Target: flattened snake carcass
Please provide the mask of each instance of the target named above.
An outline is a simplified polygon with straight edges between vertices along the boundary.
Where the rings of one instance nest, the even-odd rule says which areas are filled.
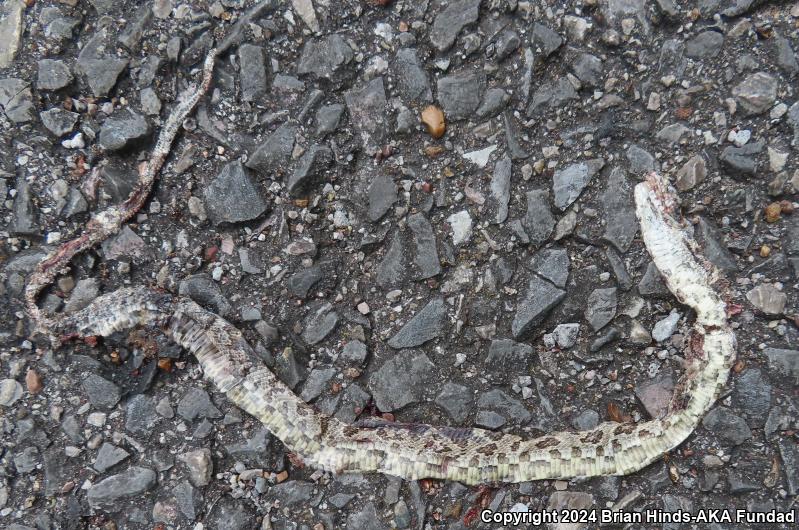
[[[726,305],[714,285],[720,282],[715,268],[705,260],[696,242],[680,222],[675,193],[664,178],[652,173],[634,189],[636,211],[644,244],[674,297],[697,313],[685,355],[686,365],[665,416],[638,423],[606,422],[582,432],[552,432],[533,439],[479,429],[374,421],[352,426],[314,410],[282,382],[257,357],[236,327],[190,300],[144,287],[120,289],[95,299],[87,308],[73,314],[43,315],[36,303],[39,293],[55,279],[75,254],[94,246],[115,233],[144,203],[182,123],[209,87],[217,50],[212,50],[205,59],[201,83],[185,95],[168,117],[149,161],[141,165],[139,182],[126,201],[94,215],[80,236],[60,246],[41,261],[31,275],[25,291],[26,308],[37,329],[58,345],[63,336],[106,336],[117,331],[147,325],[160,327],[169,338],[194,354],[208,380],[233,403],[261,421],[267,429],[310,466],[334,472],[380,472],[408,479],[433,478],[459,481],[468,484],[627,474],[641,469],[682,443],[691,433],[722,391],[735,356],[736,338],[727,320]]]

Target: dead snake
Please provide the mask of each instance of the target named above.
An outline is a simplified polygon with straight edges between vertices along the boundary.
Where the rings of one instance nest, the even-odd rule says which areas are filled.
[[[645,246],[674,297],[697,313],[691,336],[686,342],[684,374],[677,384],[666,416],[639,423],[606,422],[582,432],[552,432],[533,439],[479,429],[377,421],[351,425],[318,412],[294,393],[259,360],[236,327],[192,301],[144,287],[120,289],[100,297],[75,314],[43,315],[35,303],[40,292],[54,281],[75,254],[96,245],[113,234],[143,205],[182,123],[209,87],[217,50],[210,51],[205,61],[202,81],[182,99],[166,120],[150,160],[141,166],[139,183],[125,202],[94,215],[80,236],[66,243],[42,259],[30,277],[25,292],[27,310],[38,331],[49,336],[57,345],[63,336],[102,336],[139,326],[158,325],[168,337],[194,354],[208,379],[236,405],[260,420],[267,429],[308,465],[334,472],[380,472],[408,479],[433,478],[460,481],[467,484],[627,474],[643,468],[687,439],[722,391],[735,356],[735,336],[727,321],[726,304],[714,287],[719,281],[717,271],[704,259],[695,241],[678,218],[676,196],[664,178],[653,173],[635,187],[636,212]]]

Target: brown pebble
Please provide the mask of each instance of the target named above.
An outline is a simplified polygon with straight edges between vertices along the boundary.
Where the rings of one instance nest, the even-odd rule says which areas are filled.
[[[446,128],[444,116],[443,112],[436,105],[430,105],[424,109],[421,115],[421,121],[427,128],[428,132],[432,137],[437,139],[442,137],[444,135]]]
[[[775,202],[768,205],[765,209],[765,220],[769,223],[773,223],[779,220],[782,208],[780,204]]]
[[[425,153],[429,158],[434,158],[441,154],[444,150],[442,146],[436,145],[430,145],[425,147]]]
[[[762,245],[760,249],[760,256],[764,258],[767,258],[770,254],[771,248],[767,245]]]
[[[26,374],[26,378],[25,379],[28,392],[32,394],[36,394],[42,390],[43,386],[42,382],[41,377],[35,370],[29,368]]]
[[[282,471],[276,475],[276,481],[277,483],[281,483],[287,479],[288,477],[288,472],[284,470]]]
[[[790,201],[786,200],[783,200],[779,202],[780,206],[781,213],[786,214],[792,214],[794,210],[793,205]]]

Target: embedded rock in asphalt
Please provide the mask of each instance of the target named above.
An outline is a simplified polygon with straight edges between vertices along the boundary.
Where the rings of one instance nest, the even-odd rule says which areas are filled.
[[[436,404],[447,412],[454,422],[459,423],[463,422],[469,414],[473,404],[473,394],[467,387],[450,382],[447,382],[435,399]]]
[[[272,171],[280,168],[282,164],[289,160],[294,147],[296,132],[297,134],[298,126],[290,122],[286,122],[279,126],[276,130],[269,134],[264,142],[260,144],[248,159],[245,165],[249,168],[268,174]]]
[[[112,382],[94,373],[90,373],[83,379],[82,384],[83,388],[87,395],[89,400],[93,406],[102,409],[111,409],[118,403],[121,397],[121,392],[118,386]]]
[[[510,157],[506,155],[496,161],[490,187],[492,196],[496,209],[496,214],[493,221],[498,224],[504,223],[508,215],[508,206],[510,198],[510,189],[512,170],[512,162]]]
[[[602,238],[610,243],[621,253],[627,252],[634,239],[639,227],[635,214],[632,186],[628,179],[625,171],[621,167],[617,167],[612,170],[606,187],[601,196],[601,200],[605,213],[606,225]]]
[[[89,86],[96,97],[103,97],[107,96],[116,83],[119,76],[128,64],[128,59],[118,57],[114,52],[116,47],[108,46],[109,35],[104,27],[96,33],[83,47],[77,59],[77,65],[86,77]]]
[[[311,39],[307,41],[303,49],[297,68],[298,74],[312,74],[321,78],[331,79],[354,58],[354,53],[341,35],[335,33],[319,39]]]
[[[396,349],[413,347],[418,346],[441,335],[444,331],[446,316],[446,306],[442,298],[436,298],[431,301],[399,330],[388,342],[389,346]]]
[[[617,288],[606,288],[596,289],[590,294],[586,303],[585,317],[594,330],[598,331],[606,325],[615,317],[617,304]]]
[[[117,510],[121,509],[120,501],[136,497],[153,488],[157,482],[157,475],[152,469],[136,466],[132,466],[123,472],[109,477],[96,483],[90,487],[87,493],[87,500],[91,506]]]
[[[749,75],[732,89],[732,94],[745,115],[756,115],[764,112],[772,107],[776,100],[777,94],[778,82],[776,78],[764,72],[758,72]]]
[[[399,409],[409,404],[421,401],[427,388],[434,378],[434,365],[424,353],[414,350],[404,350],[392,355],[371,377],[367,385],[373,396],[378,409],[384,412],[388,412]]]
[[[551,283],[536,276],[531,276],[523,299],[518,303],[516,313],[512,322],[511,328],[513,336],[518,340],[522,339],[540,323],[549,313],[566,295],[565,291],[556,287]]]
[[[426,279],[441,273],[441,267],[438,255],[436,238],[432,226],[427,218],[421,213],[417,213],[407,217],[407,224],[412,233],[416,252],[414,258],[414,263],[417,269],[415,277],[418,280]]]
[[[479,13],[480,0],[454,0],[436,15],[430,33],[430,39],[432,44],[439,52],[443,52],[450,48],[454,43],[459,33],[466,25],[474,23],[478,19]]]
[[[548,239],[556,222],[554,217],[551,212],[549,205],[549,193],[545,190],[533,190],[527,193],[527,211],[521,222],[530,244],[534,247],[538,247]]]
[[[385,215],[397,200],[398,189],[391,177],[382,172],[374,177],[368,188],[368,216],[370,221],[376,222]]]
[[[432,101],[432,92],[428,77],[419,60],[416,49],[411,48],[401,48],[396,54],[393,67],[396,76],[398,89],[400,95],[406,103],[419,102],[428,102]]]
[[[117,151],[125,149],[146,138],[150,133],[150,126],[145,118],[129,109],[125,109],[116,112],[106,119],[100,130],[99,139],[99,145],[108,151]]]
[[[570,261],[567,250],[561,247],[549,247],[538,251],[533,255],[531,260],[530,269],[543,278],[548,280],[558,287],[564,289],[568,278],[570,265]]]
[[[386,120],[386,114],[387,102],[383,78],[377,77],[362,87],[353,89],[347,92],[344,97],[347,106],[351,121],[359,133],[362,143],[369,151],[381,147],[389,129]]]
[[[449,76],[440,78],[437,83],[437,99],[443,110],[447,121],[453,121],[471,118],[480,105],[486,82],[485,74],[481,71],[466,71]]]
[[[722,444],[736,446],[752,438],[752,434],[751,430],[743,418],[735,414],[725,407],[717,406],[706,415],[701,422],[704,428],[714,433]]]
[[[216,225],[227,223],[234,223],[252,220],[258,217],[266,211],[267,206],[261,195],[244,168],[240,160],[236,160],[225,165],[216,177],[204,188],[203,192],[207,211],[212,222]]]

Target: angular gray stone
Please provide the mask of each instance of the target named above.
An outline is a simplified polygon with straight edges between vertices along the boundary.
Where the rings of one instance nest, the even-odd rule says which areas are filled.
[[[777,94],[778,82],[776,78],[764,72],[757,72],[748,76],[732,89],[732,94],[741,108],[744,115],[756,115],[764,112],[772,107],[776,100]]]
[[[510,156],[506,155],[496,161],[490,187],[492,198],[495,204],[496,210],[496,214],[493,221],[498,224],[504,223],[508,215],[508,206],[510,198],[510,189],[512,170],[512,162]]]
[[[264,49],[259,46],[248,44],[241,44],[239,48],[241,101],[255,101],[262,97],[266,92],[267,85],[265,63]]]
[[[594,330],[598,331],[610,322],[616,316],[617,298],[617,288],[607,288],[595,289],[589,296],[586,303],[585,317]]]
[[[287,186],[289,193],[296,195],[307,191],[316,184],[326,169],[333,161],[333,153],[326,145],[313,144],[303,155],[294,171],[288,179]]]
[[[528,117],[533,117],[541,110],[547,108],[560,108],[568,104],[570,101],[578,98],[577,92],[571,82],[564,76],[554,81],[543,83],[532,96],[531,102],[527,109],[526,113]]]
[[[152,432],[152,428],[158,418],[155,405],[152,397],[142,394],[138,394],[129,399],[126,406],[125,429],[137,435],[147,435]]]
[[[527,344],[518,342],[508,339],[495,339],[490,343],[486,359],[486,364],[493,369],[499,369],[506,368],[510,366],[526,366],[534,352],[533,348]]]
[[[293,150],[298,126],[290,122],[286,122],[273,131],[267,138],[249,157],[245,165],[249,168],[264,173],[269,173],[280,168],[289,160]]]
[[[305,269],[300,270],[289,278],[287,284],[290,292],[295,296],[303,299],[307,297],[310,290],[325,277],[324,269],[318,264]]]
[[[740,174],[753,176],[757,174],[758,164],[754,156],[762,151],[765,145],[763,139],[756,142],[751,142],[741,147],[728,146],[723,149],[719,157],[719,162],[728,169],[733,175]]]
[[[350,529],[369,530],[388,530],[389,526],[382,522],[381,518],[377,514],[374,504],[371,502],[367,502],[359,511],[352,513],[347,517],[346,524],[346,528]]]
[[[518,303],[516,313],[511,325],[512,334],[517,341],[522,339],[547,316],[550,311],[565,297],[566,292],[556,287],[551,283],[536,276],[531,276],[528,285],[524,298]]]
[[[568,277],[570,265],[570,260],[566,249],[559,247],[551,247],[540,250],[533,255],[530,266],[531,270],[540,276],[548,280],[561,289],[565,287]]]
[[[450,382],[447,382],[435,399],[435,404],[445,410],[455,423],[462,423],[468,415],[472,406],[473,396],[471,391],[467,387]]]
[[[551,212],[549,204],[549,193],[545,190],[532,190],[527,193],[527,208],[526,213],[521,222],[530,244],[534,247],[538,247],[548,239],[556,222],[554,217]]]
[[[799,451],[795,443],[786,438],[781,438],[778,443],[778,446],[782,463],[782,468],[785,474],[788,494],[792,496],[799,494]]]
[[[768,359],[769,371],[775,375],[784,375],[793,376],[799,384],[799,350],[784,349],[778,348],[766,348],[763,352]]]
[[[307,344],[312,345],[319,343],[333,331],[338,323],[339,316],[337,312],[333,310],[332,305],[328,302],[321,304],[317,309],[313,310],[306,320],[302,334],[302,338]]]
[[[206,208],[210,219],[216,225],[249,221],[258,217],[266,211],[267,206],[261,195],[244,168],[240,160],[236,160],[225,165],[219,173],[203,190]]]
[[[303,49],[297,68],[298,74],[312,74],[321,78],[331,79],[344,67],[351,62],[354,57],[353,51],[341,35],[335,33],[324,37],[307,41]]]
[[[633,144],[627,149],[626,154],[627,159],[630,165],[630,171],[634,174],[642,176],[657,169],[657,163],[653,155],[644,149],[637,145]]]
[[[442,298],[434,298],[422,309],[415,315],[388,341],[388,345],[395,349],[406,348],[410,348],[421,345],[428,341],[440,336],[445,331],[446,313],[446,306]]]
[[[333,104],[320,107],[316,114],[316,121],[317,125],[316,132],[316,136],[322,136],[334,132],[338,126],[345,109],[344,105],[340,104]]]
[[[386,174],[381,172],[372,179],[368,189],[368,210],[367,214],[370,221],[376,222],[386,214],[397,200],[398,189],[391,177]]]
[[[111,409],[118,403],[121,397],[121,392],[118,386],[112,382],[94,373],[89,373],[82,381],[82,386],[89,400],[94,407],[102,409]]]
[[[799,72],[799,61],[797,61],[797,57],[788,39],[777,34],[774,39],[774,43],[776,50],[776,62],[785,73],[792,76]]]
[[[102,28],[82,48],[77,60],[77,66],[86,77],[89,86],[96,97],[106,97],[117,82],[117,78],[128,65],[128,59],[117,57],[114,53],[116,48],[109,43],[107,28]]]
[[[685,56],[694,59],[703,59],[714,58],[721,52],[724,41],[724,35],[716,31],[708,30],[700,33],[686,41],[684,51]]]
[[[336,375],[336,368],[329,367],[331,368],[315,368],[311,370],[301,392],[300,396],[304,401],[309,402],[314,400],[322,394],[331,379]]]
[[[749,368],[741,374],[739,378],[735,381],[735,390],[733,394],[734,401],[742,411],[747,420],[748,425],[755,428],[764,428],[771,405],[772,387],[764,377],[760,369],[756,368]]]
[[[87,492],[87,500],[91,506],[109,509],[119,508],[119,501],[134,498],[151,489],[156,485],[157,475],[152,469],[136,466],[132,466],[123,472],[105,479],[92,485]]]
[[[603,64],[600,58],[588,53],[580,53],[572,63],[571,67],[576,77],[587,87],[595,87],[602,84],[603,70]]]
[[[579,335],[580,327],[580,323],[564,323],[555,327],[552,334],[558,347],[565,349],[572,347],[577,341]]]
[[[413,350],[403,350],[395,354],[383,364],[369,379],[368,387],[372,394],[378,409],[384,412],[388,412],[399,409],[409,404],[421,401],[424,395],[425,390],[433,380],[435,366],[424,353]]]
[[[752,438],[752,434],[744,419],[723,407],[716,407],[707,414],[702,421],[704,427],[715,434],[722,444],[736,446]]]
[[[521,44],[521,40],[517,32],[510,29],[505,29],[496,37],[495,44],[495,53],[498,60],[503,60],[517,50]]]
[[[150,127],[147,121],[143,116],[129,109],[125,109],[116,112],[106,119],[100,130],[99,139],[99,145],[108,151],[116,151],[124,149],[145,138],[150,134]]]
[[[213,311],[224,318],[232,314],[233,308],[222,292],[218,284],[207,274],[196,274],[183,279],[178,286],[178,294],[190,298],[198,304],[211,307]]]
[[[562,37],[557,33],[551,29],[537,22],[533,24],[531,40],[537,51],[542,52],[545,58],[550,55],[562,45],[563,41]]]
[[[22,79],[12,78],[0,79],[0,108],[7,118],[14,123],[24,123],[32,120],[34,116],[34,108],[32,100],[32,93],[28,82]]]
[[[26,5],[22,0],[8,0],[0,6],[0,35],[4,35],[0,42],[0,68],[4,69],[9,67],[12,63],[16,55],[19,46],[23,28],[23,15]]]
[[[481,103],[475,112],[480,119],[484,119],[492,117],[502,112],[510,100],[510,96],[503,88],[491,88],[486,90]]]
[[[13,458],[14,467],[19,475],[24,475],[30,473],[35,470],[40,458],[39,450],[34,445],[23,449],[14,455]]]
[[[118,464],[127,459],[130,455],[127,451],[108,442],[104,442],[100,448],[92,466],[98,473],[103,473]]]
[[[736,262],[734,255],[727,249],[723,243],[722,236],[715,224],[707,217],[702,216],[699,218],[697,238],[701,245],[707,258],[722,271],[729,273],[736,272],[738,268]]]
[[[477,404],[478,411],[489,411],[500,415],[510,422],[523,425],[530,421],[532,415],[522,402],[519,401],[499,389],[494,389],[480,394]]]
[[[437,100],[442,108],[447,121],[454,121],[471,118],[480,105],[486,82],[485,74],[481,71],[465,71],[449,76],[440,78],[437,82]]]
[[[359,365],[363,364],[366,360],[368,353],[366,345],[359,340],[355,339],[346,343],[342,349],[339,359],[344,362]]]
[[[667,287],[663,278],[653,261],[649,263],[645,273],[638,285],[638,293],[644,296],[668,296],[670,292]]]
[[[213,419],[222,417],[222,413],[213,404],[207,391],[197,388],[190,388],[183,396],[179,402],[177,407],[177,411],[180,416],[187,421],[191,421],[198,418],[209,418]]]
[[[414,257],[414,261],[417,271],[414,279],[421,280],[435,276],[441,272],[441,268],[438,254],[435,234],[430,223],[421,212],[408,216],[407,223],[412,232],[416,253]]]
[[[367,150],[372,150],[381,147],[389,131],[388,122],[387,102],[383,79],[382,77],[376,77],[363,87],[350,90],[345,93],[345,100],[352,123],[360,135],[362,143]]]
[[[393,70],[396,81],[399,94],[406,103],[418,102],[422,103],[432,101],[432,92],[428,77],[417,55],[416,49],[412,48],[402,48],[397,51],[394,61]]]
[[[555,171],[553,175],[553,180],[554,202],[556,207],[563,211],[577,199],[588,184],[593,176],[604,166],[604,160],[600,158],[579,163],[573,164],[561,170]]]
[[[26,236],[32,236],[39,233],[39,226],[37,220],[37,211],[34,206],[32,194],[30,186],[24,176],[18,175],[15,186],[17,193],[12,206],[13,220],[10,229],[11,234]]]
[[[772,284],[761,284],[747,292],[746,297],[749,302],[758,310],[767,315],[777,316],[782,314],[785,308],[787,301],[787,295],[783,292],[779,290]]]
[[[448,4],[446,8],[439,12],[436,16],[429,34],[431,43],[435,49],[441,52],[445,51],[453,45],[459,33],[464,27],[477,21],[479,13],[480,0],[454,0]]]
[[[37,88],[41,90],[57,90],[65,87],[73,81],[73,75],[68,66],[62,60],[46,59],[41,59],[38,63]]]
[[[402,282],[406,272],[405,257],[405,247],[399,232],[395,232],[390,242],[383,258],[377,267],[376,274],[376,280],[379,285],[386,288],[398,285]]]
[[[619,167],[612,169],[607,185],[601,196],[601,200],[605,213],[606,225],[602,238],[610,243],[622,254],[628,250],[638,230],[638,224],[635,214],[631,185],[624,170]]]

